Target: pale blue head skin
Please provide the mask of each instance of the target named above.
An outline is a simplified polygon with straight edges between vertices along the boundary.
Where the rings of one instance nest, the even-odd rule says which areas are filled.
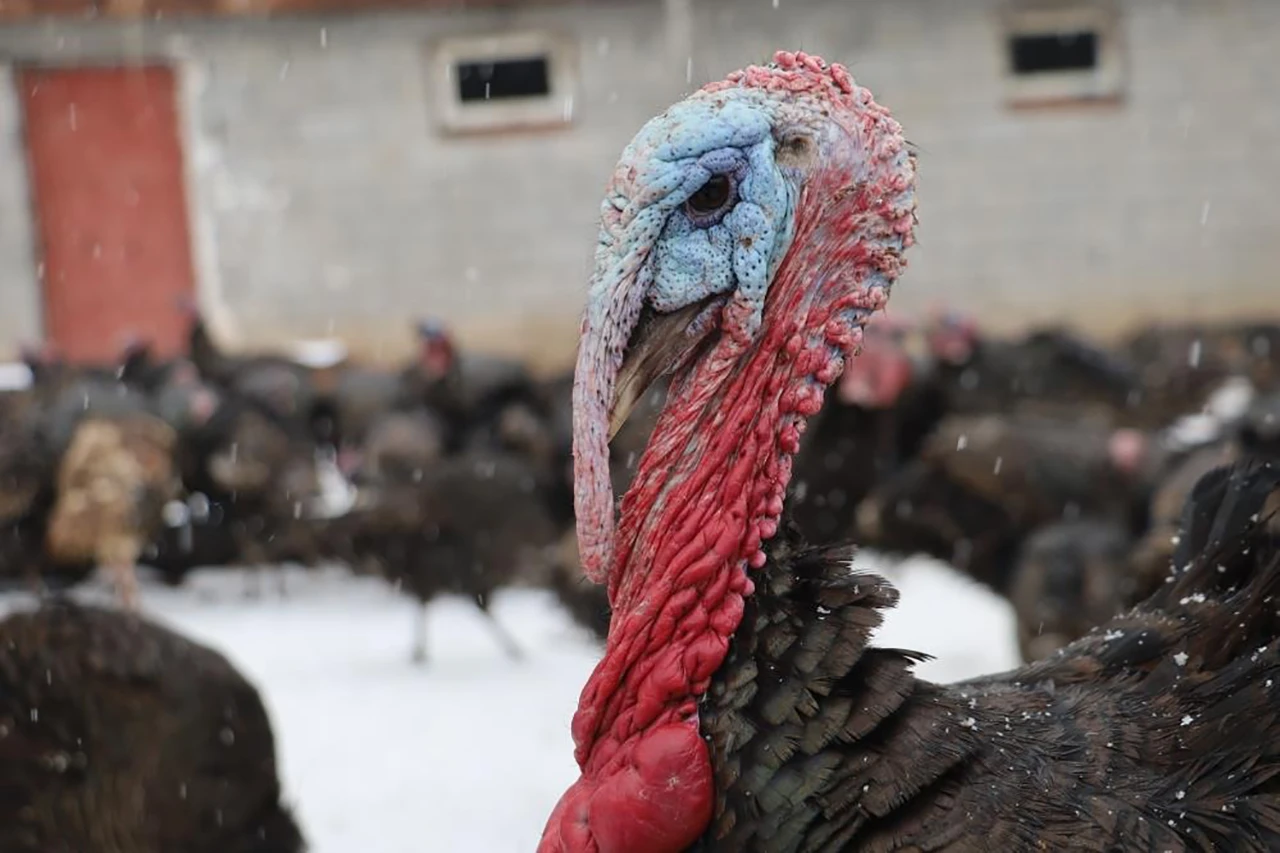
[[[760,106],[733,99],[718,107],[707,99],[682,102],[644,127],[623,156],[623,162],[638,160],[646,164],[628,198],[616,194],[605,204],[622,205],[624,221],[630,213],[634,218],[630,230],[633,240],[652,244],[644,291],[649,305],[657,311],[668,312],[735,289],[758,307],[762,307],[768,283],[791,238],[796,188],[774,163],[775,142],[770,118]],[[724,175],[731,183],[730,197],[721,211],[706,216],[687,210],[686,201],[715,175]],[[599,251],[598,264],[613,264],[619,247],[611,238]],[[596,285],[607,282],[598,267]]]
[[[779,166],[774,157],[780,128],[778,102],[761,92],[741,90],[730,93],[703,93],[680,103],[645,125],[624,151],[601,210],[603,222],[587,313],[622,311],[626,319],[633,319],[645,302],[657,312],[670,312],[713,296],[735,292],[754,306],[757,321],[772,277],[790,244],[801,177],[797,168]],[[711,215],[695,214],[685,204],[714,175],[724,175],[732,185],[725,207]],[[629,299],[611,290],[625,282]]]

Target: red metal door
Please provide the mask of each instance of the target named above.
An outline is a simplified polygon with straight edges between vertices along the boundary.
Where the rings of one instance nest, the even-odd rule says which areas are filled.
[[[174,303],[194,289],[173,72],[167,67],[27,68],[19,76],[43,278],[45,333],[70,360],[113,359],[125,338],[133,333],[152,341],[158,353],[180,352],[185,334]]]

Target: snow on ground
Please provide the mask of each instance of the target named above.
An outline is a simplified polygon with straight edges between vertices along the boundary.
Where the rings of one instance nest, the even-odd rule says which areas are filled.
[[[529,853],[556,799],[576,775],[568,726],[579,692],[599,652],[559,609],[551,596],[532,590],[512,590],[497,597],[493,610],[528,653],[526,662],[508,661],[469,602],[451,598],[429,607],[429,663],[423,668],[409,662],[414,603],[376,579],[352,577],[337,569],[314,572],[286,571],[287,595],[281,598],[270,581],[263,598],[248,599],[243,575],[222,571],[197,572],[183,588],[144,587],[144,607],[152,617],[225,653],[261,690],[274,723],[287,796],[294,805],[314,853],[420,853],[425,850],[471,853]],[[1004,602],[938,564],[920,560],[881,569],[902,591],[902,602],[878,635],[878,644],[924,650],[938,657],[919,669],[932,680],[955,680],[1016,665],[1012,615]],[[31,603],[30,595],[0,596],[0,611]],[[876,567],[874,557],[862,556],[859,567]],[[90,590],[81,597],[102,599],[101,590]]]

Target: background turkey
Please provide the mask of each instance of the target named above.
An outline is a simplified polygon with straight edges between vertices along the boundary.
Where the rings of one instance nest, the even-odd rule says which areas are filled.
[[[282,802],[271,726],[257,691],[221,655],[136,616],[54,602],[32,612],[17,612],[0,621],[0,792],[0,848],[13,853],[49,853],[54,850],[217,853],[301,853],[306,846],[290,812]]]
[[[375,571],[417,598],[422,605],[415,627],[411,655],[416,662],[427,659],[425,606],[439,594],[454,593],[474,602],[507,653],[519,658],[519,646],[495,619],[489,609],[493,593],[524,572],[542,575],[542,565],[553,559],[548,551],[565,525],[556,523],[548,496],[553,486],[547,469],[535,460],[493,448],[446,453],[448,427],[429,411],[391,413],[372,426],[360,455],[361,463],[352,476],[358,488],[354,510],[333,527],[334,549],[356,566]]]
[[[183,479],[190,494],[199,496],[181,515],[153,560],[167,575],[178,576],[199,565],[206,553],[234,555],[233,562],[260,572],[266,567],[285,561],[314,565],[324,556],[322,525],[316,518],[324,516],[326,495],[317,465],[317,448],[304,422],[282,416],[278,410],[253,396],[231,393],[223,397],[216,411],[200,427],[187,433],[182,450],[184,469]]]
[[[908,325],[884,319],[869,324],[859,358],[850,362],[819,413],[809,423],[793,466],[792,482],[789,488],[793,519],[809,542],[821,543],[843,542],[853,534],[857,507],[872,490],[917,455],[925,438],[947,411],[946,395],[933,365],[910,352],[907,336],[913,331]]]
[[[1224,382],[1234,377],[1246,380],[1255,390],[1263,393],[1276,390],[1280,381],[1277,352],[1280,347],[1280,327],[1273,323],[1220,323],[1185,325],[1156,325],[1139,330],[1120,343],[1120,351],[1134,366],[1141,378],[1142,394],[1135,408],[1153,417],[1170,420],[1180,415],[1199,410]]]
[[[1090,413],[1116,420],[1117,424],[1131,422],[1128,412],[1141,393],[1140,376],[1123,357],[1064,329],[1041,328],[1019,339],[1003,340],[982,334],[975,320],[950,313],[935,313],[924,330],[928,350],[935,361],[939,380],[945,390],[949,409],[964,413],[1005,412],[1020,408],[1075,417]]]
[[[1019,648],[1026,662],[1044,658],[1113,618],[1153,591],[1128,563],[1134,542],[1130,530],[1116,522],[1085,519],[1052,523],[1041,528],[1023,540],[1009,584],[1008,595],[1016,613]]]
[[[1006,592],[1019,547],[1026,536],[1039,527],[1066,518],[1091,517],[1110,520],[1125,529],[1140,526],[1150,485],[1152,442],[1142,434],[1079,421],[1064,421],[1038,414],[949,417],[927,438],[918,457],[876,488],[859,509],[858,542],[889,551],[928,553],[946,561],[997,591]]]
[[[173,462],[176,437],[169,426],[146,413],[113,418],[93,417],[81,421],[62,455],[56,479],[56,495],[45,530],[46,552],[51,563],[58,566],[103,566],[108,571],[123,605],[130,610],[138,607],[137,562],[161,528],[163,507],[179,494],[180,484]]]

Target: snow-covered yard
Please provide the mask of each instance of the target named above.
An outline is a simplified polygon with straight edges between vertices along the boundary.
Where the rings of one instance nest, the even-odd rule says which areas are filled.
[[[315,853],[422,853],[427,850],[466,853],[529,853],[555,800],[576,775],[568,724],[581,687],[598,653],[592,644],[558,609],[554,598],[532,590],[508,591],[496,600],[494,611],[529,654],[525,662],[508,661],[469,603],[450,599],[434,602],[429,611],[429,665],[416,667],[408,660],[414,603],[380,582],[334,569],[316,572],[288,571],[288,596],[281,599],[270,582],[264,599],[247,600],[243,576],[222,570],[197,573],[182,589],[144,588],[144,607],[151,616],[223,652],[261,688],[275,725],[286,789]],[[902,591],[902,602],[879,635],[878,643],[927,651],[938,658],[919,670],[934,680],[954,680],[1015,665],[1012,615],[1004,602],[930,561],[915,561],[886,571]],[[0,597],[0,610],[31,603],[30,595]],[[863,555],[858,563],[870,569],[876,560]]]

